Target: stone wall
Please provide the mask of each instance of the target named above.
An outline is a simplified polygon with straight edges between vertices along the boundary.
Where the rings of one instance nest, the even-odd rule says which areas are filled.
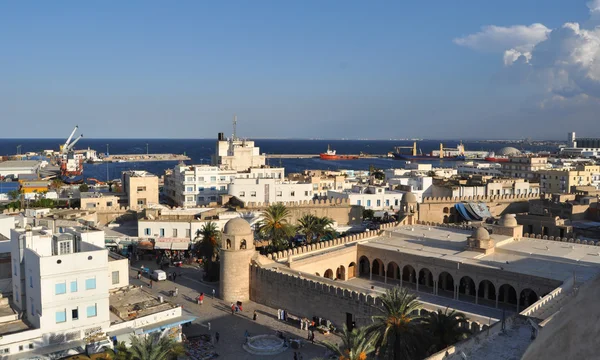
[[[540,199],[540,195],[530,195],[525,195],[472,196],[464,197],[429,197],[423,198],[423,202],[419,206],[419,220],[429,222],[444,223],[444,216],[450,216],[450,210],[456,203],[463,202],[484,202],[489,208],[492,216],[497,217],[505,213],[521,213],[529,211],[529,200]]]
[[[377,311],[374,306],[378,300],[376,297],[303,278],[277,272],[273,270],[260,268],[252,265],[250,271],[251,283],[250,300],[277,309],[285,309],[295,316],[311,318],[315,316],[330,320],[336,327],[341,328],[346,322],[347,313],[350,313],[357,326],[364,326],[371,323],[371,317]]]

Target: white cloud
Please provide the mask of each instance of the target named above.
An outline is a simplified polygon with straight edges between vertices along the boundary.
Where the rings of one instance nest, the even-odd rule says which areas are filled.
[[[549,95],[547,100],[543,102],[541,107],[548,108],[548,102],[561,103],[568,101],[579,103],[593,99],[597,101],[600,97],[600,27],[594,26],[588,29],[584,28],[578,23],[566,23],[555,29],[551,30],[540,24],[535,24],[528,26],[512,26],[508,28],[489,26],[484,27],[482,31],[453,41],[459,45],[469,47],[476,50],[502,52],[505,66],[514,69],[521,76],[526,76],[529,81],[541,82]],[[590,22],[600,20],[600,0],[594,0],[587,3],[590,13]]]
[[[480,32],[452,40],[458,45],[468,47],[478,51],[489,52],[497,52],[501,53],[510,49],[516,49],[521,52],[525,52],[531,50],[534,45],[546,39],[550,29],[540,23],[536,23],[528,26],[522,25],[517,25],[506,27],[492,25],[484,26]]]

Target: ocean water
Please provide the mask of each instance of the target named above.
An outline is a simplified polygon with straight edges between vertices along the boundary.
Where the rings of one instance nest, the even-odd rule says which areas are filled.
[[[89,139],[83,138],[75,145],[76,150],[90,148],[104,154],[107,150],[111,154],[144,154],[148,146],[148,153],[166,153],[185,154],[191,158],[186,164],[208,164],[215,151],[216,139]],[[293,139],[257,139],[254,143],[261,148],[261,153],[272,154],[317,154],[327,150],[328,145],[339,154],[385,154],[394,150],[394,146],[412,146],[413,141],[375,140],[315,140]],[[371,166],[382,169],[401,167],[402,162],[387,158],[329,161],[315,159],[267,159],[268,164],[272,166],[281,166],[286,169],[286,173],[297,172],[310,169],[334,170],[343,169],[368,170]],[[129,163],[85,164],[84,171],[85,178],[94,178],[101,180],[120,178],[121,172],[129,169],[144,170],[160,175],[167,169],[172,168],[177,162],[127,162]],[[0,155],[12,155],[17,153],[17,146],[21,146],[20,150],[22,154],[29,152],[39,152],[46,149],[57,150],[65,139],[0,139]],[[477,151],[495,151],[509,145],[496,143],[463,142],[466,150]],[[439,140],[425,140],[417,142],[419,148],[424,154],[439,149]],[[433,166],[456,166],[458,162],[436,161]],[[547,147],[529,147],[520,149],[532,151],[555,150]],[[445,141],[444,147],[455,147],[460,141]]]

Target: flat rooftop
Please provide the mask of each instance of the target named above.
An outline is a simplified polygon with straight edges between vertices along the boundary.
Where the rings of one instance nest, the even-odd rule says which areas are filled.
[[[466,250],[466,240],[471,231],[448,228],[439,228],[420,225],[414,225],[393,229],[391,237],[382,236],[371,239],[361,245],[427,257],[442,258],[451,261],[466,263],[483,267],[502,269],[518,273],[563,281],[575,275],[578,281],[585,281],[600,272],[600,247],[595,246],[526,238],[497,246],[494,253],[485,255],[480,252]],[[490,236],[498,243],[512,238],[494,234]]]
[[[109,299],[111,314],[110,313],[111,324],[118,323],[149,315],[171,309],[178,306],[166,301],[161,302],[159,298],[138,287],[130,286],[111,291]]]
[[[0,162],[0,169],[5,169],[24,168],[28,168],[28,167],[32,168],[38,166],[41,162],[42,161],[32,160],[7,160],[9,161]]]

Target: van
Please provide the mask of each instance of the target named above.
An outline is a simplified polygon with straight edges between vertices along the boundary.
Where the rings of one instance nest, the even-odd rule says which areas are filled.
[[[167,276],[165,271],[161,270],[154,270],[152,274],[151,273],[151,278],[156,281],[158,281],[167,280]]]

